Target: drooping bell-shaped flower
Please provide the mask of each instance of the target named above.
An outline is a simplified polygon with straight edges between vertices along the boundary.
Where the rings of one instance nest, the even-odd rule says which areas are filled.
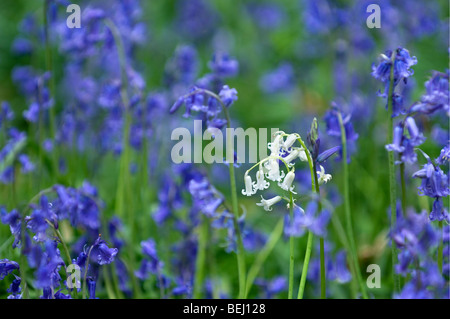
[[[294,186],[292,186],[292,184],[295,178],[295,174],[293,170],[287,173],[282,183],[278,183],[279,186],[283,189],[287,191],[290,191],[295,194],[297,193],[293,192]]]
[[[279,182],[284,177],[285,173],[282,171],[280,171],[278,159],[270,159],[265,165],[265,167],[268,171],[266,177],[270,180]]]
[[[320,171],[317,171],[318,177],[318,181],[319,185],[323,185],[321,184],[326,183],[333,178],[332,177],[330,174],[325,174],[325,170],[324,170],[323,166],[320,165]]]
[[[293,133],[293,134],[288,135],[285,141],[284,142],[284,146],[283,144],[284,149],[288,150],[295,142],[296,141],[298,137],[297,134]]]
[[[253,189],[253,183],[251,178],[252,177],[247,174],[244,178],[245,185],[245,189],[242,190],[242,194],[248,196],[250,196],[256,193],[256,190]]]
[[[265,180],[265,175],[262,167],[260,167],[256,174],[256,182],[254,182],[253,187],[254,185],[254,190],[262,190],[267,189],[270,185],[270,183],[269,182]]]
[[[277,203],[282,199],[281,196],[276,196],[270,199],[264,199],[261,195],[261,202],[256,204],[257,206],[261,206],[263,207],[265,211],[270,211],[272,210],[272,206]]]

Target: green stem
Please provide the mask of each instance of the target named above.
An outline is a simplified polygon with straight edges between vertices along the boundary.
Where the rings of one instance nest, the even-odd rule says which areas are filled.
[[[50,72],[50,95],[53,97],[56,104],[55,91],[55,76],[53,66],[53,55],[51,45],[50,47],[49,34],[48,11],[49,0],[44,0],[44,10],[43,14],[44,22],[44,30],[45,52],[45,58],[46,70]],[[54,140],[55,136],[56,129],[55,124],[55,104],[49,108],[50,134],[51,139]],[[57,159],[56,148],[52,153],[52,161],[53,169],[56,175],[59,173]],[[40,148],[42,148],[42,142],[44,141],[40,140]]]
[[[405,165],[403,162],[399,164],[400,169],[401,187],[401,201],[402,213],[403,215],[406,214],[406,192],[405,173]],[[402,155],[403,154],[400,154],[400,158]]]
[[[55,234],[59,240],[63,247],[63,250],[66,256],[67,260],[67,265],[68,265],[72,264],[72,260],[67,246],[60,231],[48,220],[47,219],[47,223],[53,228]],[[74,299],[78,299],[78,293],[77,288],[74,288],[71,294]]]
[[[299,287],[298,295],[298,299],[303,299],[308,269],[312,250],[313,240],[313,234],[310,230],[308,233],[307,243],[304,260]],[[298,137],[298,141],[302,146],[305,151],[307,158],[310,170],[311,178],[311,187],[313,194],[316,190],[315,185],[315,174],[316,176],[315,167],[309,151],[302,139]]]
[[[232,206],[233,216],[234,214],[233,222],[237,240],[237,258],[239,282],[239,298],[242,299],[246,296],[246,276],[245,253],[243,245],[242,237],[238,223],[239,216],[238,203],[234,166],[234,155],[233,138],[232,134],[226,134],[226,148],[227,152],[226,157],[228,162],[230,182]],[[211,91],[203,89],[198,89],[184,96],[188,97],[198,93],[204,93],[216,99],[221,105],[227,124],[227,130],[231,129],[231,122],[228,111],[226,106],[218,95]]]
[[[300,284],[298,295],[298,299],[303,299],[304,292],[307,274],[310,258],[312,250],[313,238],[313,234],[310,230],[308,234],[307,244],[303,266]]]
[[[321,299],[326,299],[326,275],[325,262],[324,243],[324,239],[325,238],[321,237],[319,238],[320,244],[320,279],[321,295]],[[317,173],[316,163],[315,160],[313,164],[314,172],[314,182],[316,194],[320,197],[320,191]],[[318,202],[318,211],[320,212],[322,208],[321,207],[321,202],[319,197]]]
[[[124,119],[123,146],[123,152],[121,158],[116,200],[116,210],[119,216],[123,217],[125,214],[125,205],[128,205],[127,214],[129,227],[131,227],[129,234],[129,244],[133,245],[134,241],[134,237],[137,232],[137,227],[133,207],[129,207],[133,203],[131,194],[132,190],[129,171],[131,154],[130,153],[129,139],[131,122],[130,105],[128,93],[128,78],[126,70],[126,57],[124,47],[120,33],[113,21],[109,19],[105,19],[105,23],[112,33],[117,48],[119,59],[121,78],[121,95],[123,106]],[[134,266],[135,255],[133,247],[130,246],[128,250],[130,271],[130,276],[135,296],[139,299],[140,293],[140,289],[134,273],[135,265]]]
[[[194,288],[193,299],[199,299],[202,297],[203,289],[203,284],[205,276],[205,266],[207,245],[208,235],[208,222],[203,215],[198,228],[199,233],[198,238],[198,246],[196,260],[196,270],[194,284]]]
[[[440,271],[441,275],[443,271],[443,245],[444,247],[443,238],[443,221],[439,221],[440,237],[439,245],[438,250],[438,267]]]
[[[290,236],[290,243],[289,274],[289,282],[288,299],[292,299],[293,297],[294,274],[294,246],[295,242],[294,240],[294,236]],[[289,192],[290,194],[289,209],[291,222],[293,219],[293,197],[292,192]]]
[[[391,222],[390,229],[392,234],[396,226],[396,201],[397,197],[396,193],[395,174],[394,152],[388,152],[389,178],[390,203],[391,217]],[[392,55],[391,61],[390,80],[388,94],[388,112],[387,143],[391,143],[393,139],[393,104],[394,82],[394,69],[396,54],[395,49]],[[395,266],[398,260],[397,251],[395,241],[391,239],[392,259],[392,267],[394,283],[394,292],[400,292],[400,282],[398,274],[396,274]]]
[[[267,242],[261,251],[260,251],[251,267],[248,272],[247,279],[246,288],[246,292],[245,299],[248,295],[254,282],[264,263],[270,254],[281,237],[283,233],[283,228],[284,220],[280,218],[280,220],[275,227],[272,232]]]
[[[237,259],[239,279],[239,299],[244,299],[246,292],[246,276],[245,253],[241,233],[238,223],[239,215],[238,206],[238,202],[236,186],[234,166],[234,154],[232,153],[230,158],[227,153],[229,172],[230,178],[231,194],[232,204],[232,208],[234,216],[233,221],[237,239]],[[233,136],[229,136],[232,134],[226,134],[227,148],[227,152],[233,152],[234,152],[233,141]],[[224,113],[226,118],[227,124],[227,128],[230,129],[231,125],[230,118],[226,107],[222,104]]]
[[[346,133],[341,113],[337,111],[341,134],[342,152],[342,158],[344,178],[344,204],[346,220],[346,225],[348,237],[350,248],[349,252],[351,256],[353,264],[352,268],[355,273],[353,274],[357,281],[364,299],[367,299],[367,293],[362,279],[360,267],[358,260],[354,234],[353,231],[351,209],[350,205],[349,184],[349,175],[347,157],[347,140]]]

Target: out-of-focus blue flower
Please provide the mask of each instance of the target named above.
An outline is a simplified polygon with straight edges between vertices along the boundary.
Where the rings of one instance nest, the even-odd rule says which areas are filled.
[[[308,31],[313,34],[324,34],[328,33],[335,23],[335,16],[331,4],[328,0],[321,0],[317,1],[309,0],[303,3],[305,6],[302,11],[303,13],[303,21],[305,22],[305,26]]]
[[[415,163],[417,160],[417,156],[415,152],[415,147],[421,145],[425,140],[423,133],[419,129],[415,121],[412,117],[409,116],[404,119],[406,120],[400,122],[394,129],[393,136],[393,142],[384,147],[389,151],[399,153],[400,159],[397,164],[402,162]],[[406,134],[405,129],[407,129],[409,134]]]
[[[290,63],[284,62],[274,70],[267,73],[260,79],[260,86],[263,91],[269,94],[287,92],[291,90],[295,87],[295,76],[293,67]]]
[[[30,160],[28,156],[25,154],[21,154],[20,156],[19,154],[18,160],[22,166],[21,171],[25,174],[34,170],[35,166]]]
[[[192,46],[187,45],[183,45],[177,47],[173,56],[166,65],[165,70],[165,83],[172,87],[177,84],[192,85],[194,82],[198,72],[198,58],[196,49]]]
[[[247,10],[250,15],[259,28],[266,30],[272,30],[278,28],[283,23],[286,16],[285,12],[283,7],[274,2],[260,3],[255,2],[247,5]]]
[[[217,25],[218,14],[214,8],[212,7],[210,2],[203,0],[182,0],[177,2],[177,15],[176,19],[177,31],[192,39],[199,40],[209,36],[213,33]]]
[[[21,287],[20,286],[21,282],[21,278],[15,276],[15,278],[8,289],[7,288],[7,292],[11,294],[6,298],[11,299],[21,299],[21,295],[19,295],[21,291]]]
[[[341,130],[338,116],[337,112],[340,112],[339,108],[337,104],[333,102],[332,105],[332,109],[327,112],[324,117],[324,120],[326,124],[327,130],[327,134],[334,137],[338,138],[341,143]],[[348,147],[348,150],[354,150],[355,148],[354,142],[358,139],[358,134],[354,131],[352,123],[350,121],[352,116],[349,114],[345,116],[341,114],[347,143]],[[347,152],[347,161],[350,162],[350,152]],[[338,159],[342,159],[342,147],[341,145],[340,154]]]
[[[6,225],[10,225],[10,230],[15,239],[12,246],[13,248],[18,247],[21,240],[21,218],[18,211],[15,209],[12,210],[8,213],[4,207],[0,207],[0,214],[1,222]]]
[[[96,282],[95,280],[91,278],[87,278],[88,291],[89,295],[89,299],[99,299],[95,297],[96,290]]]
[[[337,253],[335,257],[335,261],[332,265],[332,270],[329,275],[328,274],[330,280],[333,280],[338,282],[339,283],[345,283],[349,282],[352,278],[352,276],[347,266],[347,257],[345,251],[342,250]]]
[[[193,207],[204,214],[208,217],[215,217],[218,208],[223,202],[223,198],[220,194],[205,177],[203,179],[199,180],[192,179],[189,183],[189,191],[192,197],[193,201]]]
[[[0,259],[0,280],[3,280],[5,277],[6,276],[15,270],[17,270],[20,268],[18,263],[17,262],[6,259]]]
[[[306,211],[298,206],[294,206],[293,213],[293,217],[292,221],[287,213],[285,219],[284,234],[287,236],[302,237],[307,230],[312,232],[316,235],[322,237],[326,236],[326,228],[331,217],[331,213],[327,210],[323,210],[318,213],[318,203],[314,200],[307,204]]]
[[[439,157],[434,161],[439,165],[444,165],[450,161],[450,144],[447,144],[441,151]]]
[[[227,53],[217,52],[213,55],[212,59],[208,64],[208,66],[213,73],[220,78],[226,78],[236,76],[239,70],[239,64],[237,60],[231,57]]]
[[[222,89],[219,93],[219,96],[225,105],[228,107],[235,101],[238,99],[237,94],[237,90],[234,88],[229,88],[229,86],[228,85],[224,85]]]
[[[47,197],[44,195],[40,197],[40,202],[39,206],[32,205],[33,210],[31,215],[26,217],[25,219],[27,223],[27,228],[31,230],[35,235],[33,238],[35,241],[42,242],[48,239],[46,232],[48,228],[50,222],[56,229],[58,224],[57,217],[55,213],[52,208],[52,206],[49,202]]]
[[[149,238],[148,240],[141,242],[142,252],[145,258],[142,261],[141,266],[138,271],[135,272],[135,274],[139,279],[144,280],[148,278],[149,274],[157,274],[159,275],[163,265],[158,256],[156,248],[156,244],[153,239]]]
[[[14,118],[14,114],[13,111],[12,111],[9,103],[5,101],[3,101],[0,106],[0,128],[6,126],[7,122],[9,122]]]
[[[444,73],[434,71],[432,77],[425,83],[426,93],[421,97],[420,101],[411,106],[410,112],[418,112],[426,114],[432,114],[440,110],[446,112],[448,116],[450,115],[449,100],[449,70]]]
[[[60,256],[60,252],[57,246],[57,242],[51,240],[47,240],[44,244],[44,250],[35,250],[37,253],[38,251],[41,253],[35,255],[35,260],[32,264],[36,263],[37,269],[35,275],[35,286],[43,289],[49,287],[55,288],[59,286],[61,278],[59,274],[59,269],[65,264]]]
[[[287,288],[287,281],[285,277],[283,276],[279,276],[277,277],[276,277],[271,280],[266,280],[261,278],[257,278],[255,281],[255,285],[259,286],[263,291],[263,296],[262,294],[261,298],[266,299],[272,299],[278,294],[286,290]]]
[[[28,39],[22,37],[19,37],[15,38],[12,45],[11,50],[15,55],[28,55],[32,53],[33,53],[34,49],[32,42]]]

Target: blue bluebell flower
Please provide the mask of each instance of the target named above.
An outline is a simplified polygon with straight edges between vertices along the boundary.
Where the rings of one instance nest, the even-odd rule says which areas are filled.
[[[222,78],[226,78],[236,76],[239,71],[239,64],[237,60],[231,57],[226,53],[216,52],[213,56],[211,61],[207,64],[211,70],[217,77]]]
[[[285,20],[286,16],[286,12],[284,11],[284,7],[273,2],[269,3],[258,3],[254,2],[247,6],[247,10],[250,15],[257,26],[263,30],[273,30],[281,26]]]
[[[444,165],[450,161],[450,144],[447,144],[441,151],[439,157],[434,161],[439,165]]]
[[[341,251],[337,252],[335,257],[335,261],[332,265],[332,268],[327,277],[331,280],[336,281],[339,283],[346,283],[350,281],[351,281],[352,277],[347,265],[347,257],[345,251],[341,250]]]
[[[255,285],[259,286],[263,291],[261,298],[266,299],[272,299],[278,294],[286,290],[288,285],[287,286],[287,281],[285,277],[283,276],[278,276],[270,280],[266,280],[261,278],[257,278],[255,281]]]
[[[0,106],[0,128],[4,127],[9,122],[13,120],[14,116],[13,110],[12,112],[9,102],[3,101]]]
[[[109,264],[113,262],[118,252],[118,248],[109,248],[106,242],[107,241],[102,240],[100,236],[96,241],[93,246],[94,246],[92,252],[93,259],[100,265],[102,265]]]
[[[10,230],[15,239],[12,246],[14,248],[19,246],[21,241],[21,218],[19,213],[18,210],[14,209],[12,210],[8,213],[5,208],[2,205],[0,208],[0,219],[3,224],[8,225],[10,226]]]
[[[222,89],[219,93],[219,96],[225,105],[228,107],[235,101],[238,99],[237,94],[237,90],[234,88],[229,88],[229,86],[228,85],[224,85]]]
[[[260,81],[259,85],[263,91],[269,94],[287,92],[291,90],[295,87],[295,76],[293,67],[290,63],[284,62],[279,66],[275,69],[263,75]]]
[[[440,110],[444,111],[448,115],[450,114],[449,103],[449,70],[444,73],[434,71],[432,77],[425,83],[426,93],[421,97],[420,101],[412,105],[409,112],[418,112],[426,114],[432,114]]]
[[[17,262],[6,259],[0,259],[0,280],[3,280],[4,278],[15,270],[17,270],[20,268],[18,263]]]
[[[160,260],[157,253],[155,241],[150,238],[147,240],[141,242],[142,251],[144,256],[140,268],[134,273],[139,279],[144,280],[148,278],[149,274],[159,274],[163,266],[163,264]]]
[[[11,299],[21,299],[21,295],[20,294],[21,290],[22,290],[20,286],[21,282],[21,278],[16,276],[15,277],[15,278],[8,289],[7,288],[7,292],[11,294],[6,298]]]
[[[285,215],[285,219],[284,232],[285,236],[291,237],[289,236],[299,237],[303,236],[308,230],[312,232],[316,235],[322,237],[326,236],[326,229],[328,224],[330,220],[331,214],[328,210],[323,210],[320,212],[318,212],[318,203],[314,200],[307,204],[306,210],[304,210],[298,206],[294,206],[293,212],[293,216],[292,221],[288,214]]]
[[[99,299],[95,297],[96,290],[96,282],[95,280],[91,278],[87,278],[87,282],[88,288],[89,298],[87,299]]]
[[[341,112],[337,104],[333,101],[331,110],[327,111],[324,117],[327,129],[327,134],[334,137],[338,138],[341,143],[341,131],[338,116],[336,112]],[[352,123],[350,122],[351,118],[351,114],[345,115],[341,114],[347,142],[348,148],[347,156],[347,160],[349,163],[351,154],[350,150],[355,149],[355,142],[358,138],[358,134],[354,131]],[[342,159],[342,147],[341,145],[340,156],[336,159]]]

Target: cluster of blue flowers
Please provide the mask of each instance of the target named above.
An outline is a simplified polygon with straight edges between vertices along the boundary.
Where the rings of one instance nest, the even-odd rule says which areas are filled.
[[[339,223],[342,190],[331,184],[331,172],[339,185],[342,180],[341,171],[330,158],[334,153],[339,164],[362,166],[371,153],[360,145],[370,138],[396,157],[396,164],[405,169],[408,185],[418,184],[418,195],[424,196],[420,214],[412,207],[398,210],[398,221],[389,234],[399,251],[395,272],[405,278],[405,286],[391,296],[399,298],[448,298],[450,216],[448,212],[450,145],[446,121],[450,115],[449,96],[449,70],[431,72],[421,97],[412,102],[416,58],[404,47],[386,51],[372,67],[370,78],[366,58],[376,46],[395,47],[400,39],[407,45],[431,35],[440,39],[443,27],[438,4],[409,0],[408,5],[386,0],[334,2],[329,0],[310,0],[288,4],[252,1],[236,7],[225,3],[215,4],[205,0],[181,0],[144,7],[142,0],[80,1],[82,28],[67,28],[67,0],[44,0],[45,19],[41,24],[34,13],[25,16],[11,45],[10,53],[16,63],[11,69],[11,83],[21,96],[0,103],[0,205],[0,238],[9,238],[1,247],[0,269],[1,293],[11,299],[120,298],[230,298],[237,284],[224,282],[222,260],[237,256],[239,274],[226,268],[226,278],[239,281],[240,297],[276,298],[292,292],[292,283],[281,272],[260,271],[276,243],[279,237],[297,244],[307,236],[310,265],[302,269],[302,279],[307,280],[307,294],[318,295],[319,281],[334,282],[325,295],[333,298],[334,287],[357,279],[346,264],[364,262],[360,251],[352,252],[339,234],[342,246],[332,241]],[[234,114],[247,114],[260,127],[277,122],[285,115],[293,135],[278,131],[269,144],[270,155],[245,172],[242,180],[238,164],[206,166],[188,163],[170,164],[170,130],[195,119],[202,121],[204,130],[221,130],[242,120]],[[377,94],[392,106],[393,140],[380,143],[374,126],[376,97],[372,78],[382,82],[385,89]],[[374,30],[364,27],[368,4],[379,4],[383,9],[382,29]],[[255,204],[261,214],[246,210],[246,198],[266,189],[269,196]],[[171,19],[160,33],[159,19],[147,19],[146,13],[160,10]],[[224,26],[225,22],[258,40],[243,43]],[[315,119],[302,145],[295,144],[318,114],[324,122],[322,133]],[[318,237],[321,245],[311,246],[309,235]],[[358,186],[364,177],[352,176],[351,184]],[[441,151],[430,156],[432,142]],[[316,86],[317,79],[329,71],[329,76]],[[278,185],[277,193],[268,190],[270,183]],[[328,110],[328,88],[334,98]],[[183,116],[170,116],[184,106]],[[79,277],[70,276],[71,266],[78,271]],[[280,224],[271,229],[274,218],[279,218]],[[272,268],[285,271],[283,263]],[[297,158],[306,167],[296,167]],[[319,60],[328,61],[316,69]],[[355,192],[364,199],[372,196]],[[247,270],[245,263],[256,261]],[[258,169],[254,178],[248,172]],[[302,28],[291,27],[301,22]],[[231,13],[243,15],[230,18]]]

